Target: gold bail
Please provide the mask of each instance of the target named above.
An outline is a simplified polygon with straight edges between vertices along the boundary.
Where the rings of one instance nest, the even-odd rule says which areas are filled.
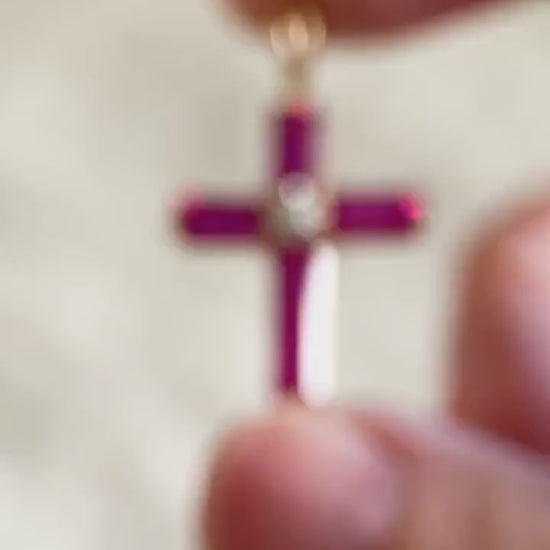
[[[270,36],[272,49],[276,57],[283,65],[286,86],[288,95],[292,97],[302,97],[308,93],[309,77],[309,69],[311,62],[324,48],[326,41],[326,27],[323,19],[317,11],[309,10],[292,12],[275,21],[271,27]]]
[[[324,48],[326,41],[326,27],[323,19],[319,12],[312,9],[307,10],[291,12],[280,18],[273,23],[271,27],[271,42],[272,48],[276,56],[281,59],[296,58],[311,58],[319,53]]]

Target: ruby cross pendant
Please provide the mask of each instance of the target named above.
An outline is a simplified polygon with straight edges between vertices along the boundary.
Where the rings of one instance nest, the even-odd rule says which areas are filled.
[[[280,112],[273,122],[273,172],[265,191],[247,199],[227,198],[197,198],[184,202],[178,207],[177,222],[179,230],[196,244],[230,245],[258,243],[271,253],[275,266],[275,287],[273,291],[275,323],[275,386],[278,394],[296,396],[309,402],[325,402],[333,397],[335,378],[334,326],[336,314],[337,257],[334,246],[336,242],[354,241],[377,235],[396,235],[409,233],[418,226],[424,215],[422,206],[412,193],[384,192],[378,193],[348,190],[335,193],[319,172],[319,163],[321,123],[318,114],[304,93],[305,48],[298,49],[290,40],[300,31],[310,37],[307,50],[311,48],[312,26],[307,20],[290,18],[288,22],[288,40],[287,48],[295,55],[288,55],[287,62],[292,63],[289,91]]]

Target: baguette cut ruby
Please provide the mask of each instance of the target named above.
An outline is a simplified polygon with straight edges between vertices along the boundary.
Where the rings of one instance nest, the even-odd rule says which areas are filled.
[[[346,193],[338,200],[337,228],[342,237],[378,232],[405,232],[414,228],[424,218],[424,212],[418,199],[410,194],[398,195],[386,195],[362,193],[350,194]]]
[[[241,203],[234,201],[211,201],[195,200],[183,205],[178,217],[178,224],[181,230],[200,240],[210,239],[228,241],[232,241],[236,239],[246,239],[259,237],[261,229],[262,208],[259,204],[255,204],[251,201]]]
[[[310,260],[310,250],[298,248],[280,251],[276,259],[277,271],[277,284],[276,303],[278,310],[277,314],[279,319],[279,341],[277,347],[280,368],[276,371],[276,386],[282,394],[297,394],[300,386],[300,374],[299,365],[300,343],[299,339],[300,323],[300,307],[303,302],[303,295],[305,288],[306,274]]]
[[[317,136],[319,121],[315,113],[305,108],[294,108],[286,111],[276,119],[276,141],[279,151],[276,158],[278,163],[277,174],[279,178],[293,174],[304,174],[315,175]]]

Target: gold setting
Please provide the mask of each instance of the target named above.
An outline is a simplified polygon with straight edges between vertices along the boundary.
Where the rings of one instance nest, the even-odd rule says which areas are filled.
[[[284,191],[280,185],[284,186],[284,182],[279,182],[279,186],[268,196],[267,208],[264,213],[263,226],[264,243],[269,247],[277,249],[287,247],[312,247],[325,240],[330,239],[335,229],[335,205],[333,193],[324,185],[320,184],[312,177],[310,183],[306,186],[314,190],[317,195],[316,200],[320,209],[319,213],[321,217],[320,223],[315,232],[304,234],[289,232],[285,225],[281,226],[280,214],[286,209],[286,204],[285,196],[288,192],[292,194],[291,190]],[[291,177],[310,177],[305,175],[297,174]]]
[[[312,10],[297,12],[293,12],[284,16],[273,23],[270,32],[271,47],[276,58],[282,63],[288,97],[294,99],[300,99],[309,94],[309,71],[311,62],[324,48],[326,41],[326,28],[324,21],[319,12]]]

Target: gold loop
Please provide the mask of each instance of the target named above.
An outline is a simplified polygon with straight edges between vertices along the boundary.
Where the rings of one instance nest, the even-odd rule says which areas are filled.
[[[283,59],[305,59],[319,53],[324,47],[326,40],[326,28],[323,19],[318,13],[310,12],[295,12],[289,14],[274,22],[271,28],[271,46],[276,56]]]

